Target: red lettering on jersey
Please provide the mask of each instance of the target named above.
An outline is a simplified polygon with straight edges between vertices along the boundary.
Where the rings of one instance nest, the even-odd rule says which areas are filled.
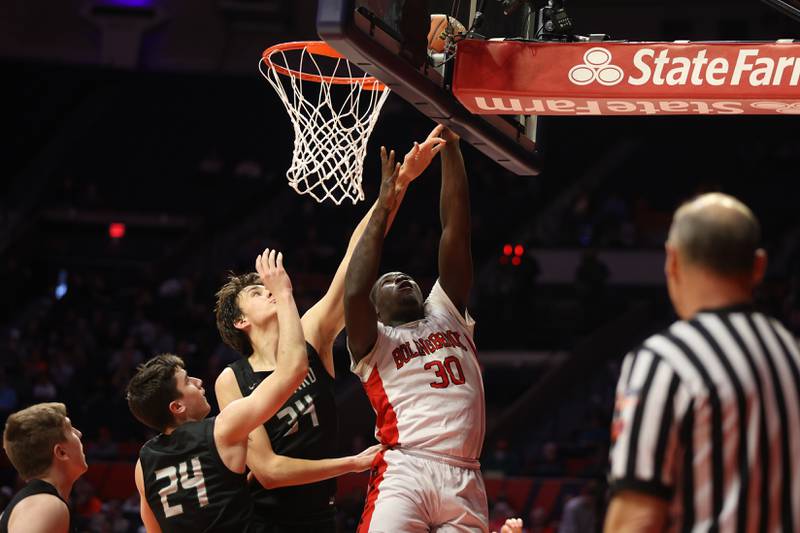
[[[443,335],[441,333],[437,332],[430,335],[429,338],[433,343],[435,347],[436,351],[442,348],[443,347],[443,343],[442,339]]]
[[[446,333],[452,344],[461,348],[464,350],[468,349],[460,342],[460,334],[454,331],[448,330]]]
[[[464,350],[467,350],[460,340],[460,334],[451,330],[444,332],[436,332],[432,333],[426,338],[421,338],[400,344],[392,351],[392,357],[398,371],[410,361],[415,358],[429,355],[441,349],[448,348],[459,347]],[[414,347],[410,346],[413,341]]]
[[[397,369],[399,370],[404,366],[405,362],[403,354],[402,346],[399,346],[392,351],[392,356],[394,360]]]
[[[419,339],[414,341],[415,346],[420,356],[424,355],[428,355],[430,352],[428,349],[427,345],[425,344],[423,339]]]

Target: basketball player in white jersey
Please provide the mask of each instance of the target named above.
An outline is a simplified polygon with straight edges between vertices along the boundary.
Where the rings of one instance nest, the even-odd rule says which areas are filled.
[[[485,489],[478,463],[485,432],[484,394],[482,378],[472,337],[474,323],[466,308],[472,277],[468,183],[457,135],[444,129],[445,146],[440,152],[442,159],[442,181],[440,195],[441,236],[438,254],[439,277],[426,300],[411,276],[398,272],[386,273],[377,280],[386,224],[401,191],[396,185],[399,165],[382,147],[383,179],[377,206],[353,254],[345,279],[345,320],[353,372],[360,377],[377,416],[376,437],[389,448],[374,460],[366,504],[359,526],[358,533],[475,532],[487,533],[488,513]]]

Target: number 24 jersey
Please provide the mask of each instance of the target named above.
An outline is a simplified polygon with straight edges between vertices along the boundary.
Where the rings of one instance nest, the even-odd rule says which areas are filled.
[[[227,468],[218,454],[213,435],[215,417],[198,421],[185,423],[168,435],[162,433],[144,444],[140,452],[146,499],[164,533],[257,532],[264,531],[263,526],[253,521],[254,504],[248,489],[245,475],[236,473]]]

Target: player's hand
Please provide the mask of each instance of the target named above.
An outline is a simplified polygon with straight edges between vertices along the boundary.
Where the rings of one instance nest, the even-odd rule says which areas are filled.
[[[452,130],[448,128],[443,128],[440,137],[443,138],[448,145],[454,146],[458,146],[458,143],[461,137]]]
[[[500,533],[521,533],[522,531],[523,523],[522,519],[516,518],[511,518],[506,520],[505,524],[502,527]]]
[[[368,470],[371,466],[377,454],[386,449],[386,446],[379,444],[370,447],[353,457],[354,461],[354,466],[352,472],[360,472]]]
[[[395,163],[395,153],[393,149],[387,154],[386,148],[382,145],[381,150],[382,174],[382,179],[378,202],[381,205],[390,210],[395,209],[402,190],[397,185],[397,181],[400,169],[400,163]]]
[[[397,183],[398,187],[405,188],[415,179],[428,167],[435,156],[441,149],[446,142],[441,136],[443,126],[437,125],[431,132],[422,144],[415,142],[413,147],[404,157]]]
[[[265,288],[277,297],[287,294],[292,292],[292,285],[289,277],[283,266],[283,254],[274,249],[266,248],[263,253],[256,258],[255,265],[256,270]]]

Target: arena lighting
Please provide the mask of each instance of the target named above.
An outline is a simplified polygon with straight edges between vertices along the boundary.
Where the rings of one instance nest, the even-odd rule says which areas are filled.
[[[519,266],[521,263],[521,258],[518,256],[516,256],[511,259],[511,262],[513,266]]]
[[[58,279],[57,284],[55,288],[54,295],[57,300],[61,300],[65,296],[68,291],[68,274],[66,270],[60,269],[58,273]]]
[[[503,247],[503,255],[506,256],[511,256],[513,248],[511,244],[505,244]]]
[[[156,0],[96,0],[91,3],[90,14],[96,16],[128,17],[143,18],[157,17],[157,9]]]
[[[499,263],[502,265],[507,265],[509,261],[509,260],[508,256],[504,255],[499,258]]]
[[[152,0],[104,0],[99,3],[102,4],[126,8],[141,8],[152,7],[155,2]]]
[[[124,237],[126,232],[126,224],[119,222],[113,222],[109,224],[108,231],[109,237],[113,239],[120,239]]]
[[[522,256],[524,252],[524,248],[521,244],[517,244],[514,248],[514,255],[517,256]]]

